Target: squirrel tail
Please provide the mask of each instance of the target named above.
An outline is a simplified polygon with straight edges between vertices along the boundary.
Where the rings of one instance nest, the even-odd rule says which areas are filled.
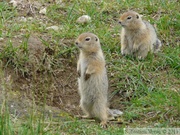
[[[160,40],[158,38],[155,43],[153,45],[153,52],[156,53],[159,51],[162,45]]]

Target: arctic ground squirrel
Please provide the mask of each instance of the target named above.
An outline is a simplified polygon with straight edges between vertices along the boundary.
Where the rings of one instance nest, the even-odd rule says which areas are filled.
[[[80,106],[83,111],[86,115],[82,117],[85,118],[97,118],[101,121],[100,125],[104,128],[106,128],[108,120],[112,119],[116,114],[121,115],[122,113],[123,112],[117,110],[113,116],[113,110],[108,109],[108,79],[105,64],[105,60],[101,47],[99,39],[95,34],[91,33],[82,33],[76,40],[75,42],[76,46],[80,49],[80,53],[79,58],[77,65],[77,71],[79,76],[78,80],[78,84],[80,97]]]
[[[101,120],[101,124],[102,128],[107,126],[108,116],[107,112],[108,94],[108,80],[105,65],[105,61],[101,47],[100,42],[98,37],[92,33],[84,33],[80,35],[79,36],[75,42],[75,43],[80,50],[80,54],[79,59],[77,65],[77,71],[79,75],[78,81],[80,97],[81,97],[80,102],[80,106],[85,114],[84,118],[91,118],[96,117],[100,119]]]
[[[154,28],[149,22],[142,20],[141,15],[136,12],[132,11],[128,11],[128,12],[123,13],[119,20],[119,24],[120,23],[122,27],[121,36],[121,54],[124,55],[132,55],[138,58],[139,59],[143,59],[147,56],[148,52],[152,52],[155,53],[159,51],[161,46],[161,42],[157,37],[157,36],[156,32]]]

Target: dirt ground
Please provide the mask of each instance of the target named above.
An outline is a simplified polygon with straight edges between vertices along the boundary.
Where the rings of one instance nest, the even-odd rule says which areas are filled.
[[[81,115],[82,113],[81,108],[80,110],[79,104],[80,98],[78,92],[77,79],[76,68],[73,64],[72,66],[68,66],[62,71],[57,71],[57,73],[52,73],[55,75],[43,74],[43,75],[39,73],[36,77],[29,77],[25,78],[20,75],[17,76],[11,69],[6,70],[6,78],[10,75],[12,80],[11,85],[11,90],[7,90],[12,94],[8,94],[9,104],[11,106],[13,105],[16,109],[17,110],[22,110],[20,111],[27,110],[31,105],[31,101],[35,101],[36,105],[42,107],[42,106],[44,102],[50,107],[55,107],[59,109],[69,113],[72,116]],[[110,103],[110,107],[113,108],[120,109],[121,111],[122,107],[119,103],[120,99],[118,95],[116,95],[111,99]],[[110,88],[109,92],[113,92],[113,87],[112,89]],[[3,97],[0,98],[1,100]]]

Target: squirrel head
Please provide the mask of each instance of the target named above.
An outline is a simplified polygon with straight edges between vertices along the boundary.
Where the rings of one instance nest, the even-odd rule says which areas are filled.
[[[141,26],[142,20],[141,15],[134,11],[130,11],[123,13],[121,17],[119,19],[119,24],[122,24],[120,25],[126,29],[136,29],[137,28],[138,30],[139,26],[140,24]]]
[[[99,39],[95,34],[87,32],[88,33],[83,33],[79,35],[75,42],[75,45],[81,50],[85,52],[96,52],[101,48]]]

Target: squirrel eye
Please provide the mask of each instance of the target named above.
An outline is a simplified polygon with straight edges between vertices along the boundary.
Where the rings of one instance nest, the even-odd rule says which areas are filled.
[[[131,19],[133,17],[130,16],[128,17],[127,18],[127,19]]]
[[[95,37],[95,41],[98,41],[98,39],[99,38]]]
[[[92,38],[88,37],[84,40],[89,41],[90,41],[90,39]]]

